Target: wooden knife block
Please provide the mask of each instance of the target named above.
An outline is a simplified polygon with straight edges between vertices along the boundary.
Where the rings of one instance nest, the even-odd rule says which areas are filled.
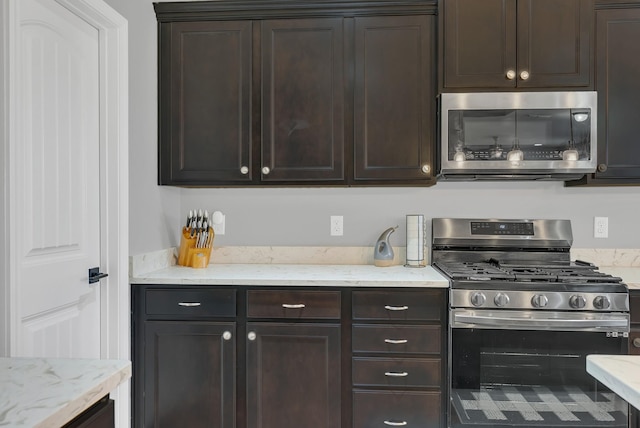
[[[201,248],[196,248],[196,237],[191,238],[187,228],[183,226],[178,257],[178,265],[196,268],[206,268],[209,264],[211,253],[214,234],[213,229],[209,227],[209,233],[211,234],[210,243],[211,247]]]

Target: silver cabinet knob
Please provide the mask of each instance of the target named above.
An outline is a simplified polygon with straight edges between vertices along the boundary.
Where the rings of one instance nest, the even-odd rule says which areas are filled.
[[[246,166],[242,166],[240,169],[241,174],[245,175],[248,174],[249,170],[250,169]]]
[[[571,307],[577,309],[581,309],[585,307],[586,305],[586,300],[584,296],[580,295],[574,295],[570,297],[569,303]]]
[[[600,310],[609,308],[611,303],[610,302],[609,298],[606,296],[596,296],[593,302],[593,306],[597,309],[601,309]]]
[[[247,336],[249,341],[255,341],[257,336],[255,332],[249,332]]]
[[[495,296],[494,301],[495,305],[499,307],[503,307],[509,303],[510,299],[507,294],[501,293],[499,293]]]
[[[530,73],[528,71],[524,70],[520,73],[520,79],[523,80],[528,80],[530,76]]]
[[[516,76],[516,74],[515,70],[508,70],[506,73],[506,78],[509,80],[514,80]]]
[[[222,338],[227,341],[231,339],[232,335],[231,332],[227,331],[226,331],[222,334]]]
[[[640,338],[634,338],[632,342],[632,345],[637,348],[640,348]]]
[[[475,292],[477,293],[472,294],[470,298],[471,304],[474,306],[478,307],[483,305],[486,301],[486,297],[483,293],[479,292]]]
[[[267,175],[270,173],[270,168],[265,166],[266,167],[263,167],[261,171],[262,171],[262,174]]]
[[[425,174],[431,173],[430,172],[431,169],[430,166],[425,164],[421,167],[421,171]]]
[[[541,294],[537,294],[532,297],[531,302],[532,306],[536,308],[541,308],[546,307],[548,303],[548,299],[545,295]]]

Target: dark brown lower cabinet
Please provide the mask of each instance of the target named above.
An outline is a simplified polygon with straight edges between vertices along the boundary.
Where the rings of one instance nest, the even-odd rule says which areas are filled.
[[[95,404],[63,427],[64,428],[115,428],[114,405],[114,401],[105,396]]]
[[[144,391],[144,421],[136,425],[142,427],[165,428],[185,427],[194,428],[231,428],[235,426],[235,322],[148,321],[145,326]]]
[[[132,297],[133,355],[133,428],[366,428],[396,426],[443,428],[445,423],[443,395],[445,374],[446,289],[408,290],[390,286],[392,290],[340,287],[293,287],[149,285],[133,285]]]
[[[341,379],[340,326],[336,324],[313,324],[255,323],[247,324],[247,428],[335,428],[341,426]]]

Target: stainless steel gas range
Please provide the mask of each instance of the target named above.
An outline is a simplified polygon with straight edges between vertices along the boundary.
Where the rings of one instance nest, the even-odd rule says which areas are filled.
[[[629,302],[627,286],[618,278],[601,272],[591,263],[571,260],[572,231],[569,220],[435,219],[432,224],[432,264],[450,279],[449,344],[449,427],[628,427],[628,405],[586,373],[586,354],[626,354],[629,328]]]

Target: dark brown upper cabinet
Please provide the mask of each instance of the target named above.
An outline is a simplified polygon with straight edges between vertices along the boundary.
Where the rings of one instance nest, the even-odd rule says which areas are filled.
[[[354,178],[356,182],[368,180],[413,180],[417,182],[427,180],[432,176],[432,158],[433,134],[436,104],[433,90],[435,83],[434,61],[435,16],[416,16],[382,17],[355,18],[355,105]]]
[[[592,50],[594,6],[593,0],[441,0],[442,20],[441,39],[443,68],[441,86],[445,90],[461,90],[478,89],[487,90],[578,89],[592,88]]]
[[[262,147],[261,180],[269,181],[344,180],[344,101],[343,24],[341,18],[268,20],[262,22]]]
[[[333,2],[324,1],[221,0],[154,4],[159,26],[159,184],[180,186],[401,185],[435,185],[433,170],[435,135],[436,0],[406,0],[390,2],[376,0]]]
[[[640,46],[637,42],[640,38],[640,2],[599,1],[596,5],[596,88],[598,93],[597,152],[598,167],[595,173],[585,176],[582,180],[566,183],[570,185],[640,185],[640,144],[638,140],[638,124],[640,120],[640,82],[638,78],[640,71]]]
[[[175,22],[160,27],[159,62],[159,184],[198,185],[215,182],[238,183],[249,183],[253,176],[252,166],[251,113],[252,26],[250,21],[205,21],[201,22]]]

